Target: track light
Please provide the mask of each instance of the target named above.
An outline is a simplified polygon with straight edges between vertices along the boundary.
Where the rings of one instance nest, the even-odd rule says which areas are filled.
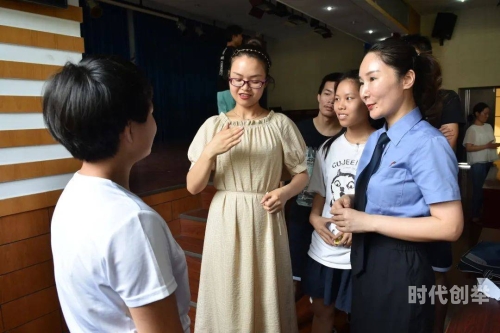
[[[103,12],[103,11],[98,2],[94,0],[86,0],[86,3],[90,10],[90,16],[93,18],[98,18],[102,16]]]
[[[318,26],[313,29],[315,33],[321,34],[320,35],[324,38],[330,38],[332,37],[332,33],[330,29],[329,29],[325,26]]]
[[[201,26],[196,26],[194,30],[196,34],[200,37],[204,34],[204,32]]]

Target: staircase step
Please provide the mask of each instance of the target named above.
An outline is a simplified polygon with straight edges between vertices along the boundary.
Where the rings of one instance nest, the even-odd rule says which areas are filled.
[[[208,212],[210,210],[203,208],[200,209],[197,209],[186,212],[179,215],[179,218],[182,219],[195,221],[202,222],[207,222]]]
[[[201,193],[201,199],[202,207],[206,209],[208,209],[213,198],[213,197],[217,191],[213,185],[208,185]]]
[[[191,295],[191,302],[197,302],[199,285],[200,277],[201,264],[201,260],[202,259],[190,256],[186,256],[186,259],[188,267],[188,276]]]
[[[175,238],[177,242],[181,247],[184,251],[187,256],[191,256],[195,257],[200,258],[203,250],[203,240],[187,236],[182,236],[182,235]]]
[[[208,214],[208,209],[197,209],[181,214],[180,217],[180,235],[194,238],[202,240],[204,239],[206,226],[206,222]]]
[[[188,315],[190,317],[191,321],[190,332],[193,333],[194,331],[195,320],[196,312],[196,305],[195,303],[193,307],[193,302],[190,303],[192,303],[189,310]]]

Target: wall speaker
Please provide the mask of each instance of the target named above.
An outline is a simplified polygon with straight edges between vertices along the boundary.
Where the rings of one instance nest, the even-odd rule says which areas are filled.
[[[443,13],[438,13],[435,21],[433,30],[432,37],[440,39],[440,45],[443,45],[443,42],[445,39],[450,40],[457,20],[457,15],[450,13]]]

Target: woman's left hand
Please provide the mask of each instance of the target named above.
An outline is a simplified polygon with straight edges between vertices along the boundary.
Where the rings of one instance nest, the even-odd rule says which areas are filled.
[[[338,209],[331,209],[333,223],[336,225],[338,230],[344,233],[350,233],[373,232],[371,224],[370,226],[369,214],[362,212],[349,208],[342,208]]]
[[[261,205],[262,205],[264,209],[270,213],[276,213],[283,210],[287,200],[285,197],[281,188],[279,188],[267,193],[266,193],[261,201]]]

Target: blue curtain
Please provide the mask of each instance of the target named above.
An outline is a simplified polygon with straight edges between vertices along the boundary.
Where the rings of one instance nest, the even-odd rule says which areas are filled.
[[[202,123],[209,117],[218,113],[216,100],[218,67],[220,55],[225,45],[223,30],[213,27],[203,26],[204,34],[201,38],[193,32],[193,26],[188,25],[189,34],[185,35],[176,27],[176,22],[139,12],[134,12],[134,20],[136,55],[136,64],[144,70],[151,81],[154,89],[154,114],[158,128],[156,142],[190,141]]]
[[[85,52],[84,56],[94,54],[109,54],[118,55],[126,59],[130,59],[130,53],[128,29],[127,18],[127,10],[123,8],[106,4],[107,3],[98,2],[103,11],[101,18],[91,18],[89,8],[86,4],[85,0],[80,0],[80,5],[83,10],[83,22],[81,25],[81,32],[84,39],[85,47]]]

